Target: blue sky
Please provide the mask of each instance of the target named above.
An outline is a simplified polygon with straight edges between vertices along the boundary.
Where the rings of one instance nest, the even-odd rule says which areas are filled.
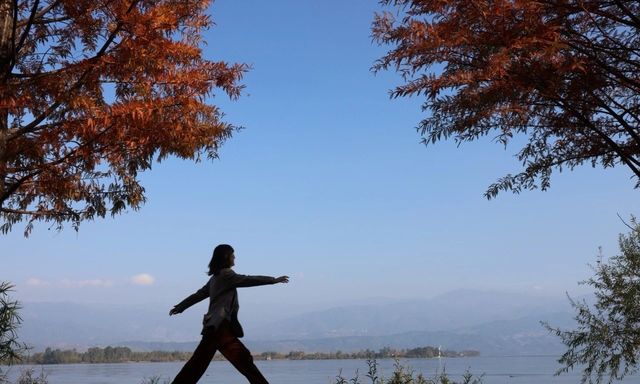
[[[16,284],[15,297],[25,301],[58,301],[170,305],[204,284],[211,250],[217,243],[231,243],[236,249],[238,273],[291,276],[291,284],[243,293],[243,302],[284,303],[310,308],[376,297],[403,298],[428,297],[454,289],[478,289],[525,292],[552,296],[581,291],[575,283],[591,275],[587,264],[595,261],[598,246],[603,246],[605,255],[617,253],[617,234],[626,230],[616,215],[637,214],[640,207],[631,174],[623,167],[607,170],[584,168],[556,175],[548,192],[504,193],[489,202],[482,195],[488,185],[505,174],[519,170],[514,147],[504,148],[489,139],[457,147],[451,141],[424,148],[414,128],[423,116],[420,98],[389,100],[388,90],[400,81],[394,73],[370,73],[370,67],[385,51],[371,42],[369,27],[378,5],[376,1],[239,1],[219,0],[210,10],[217,25],[205,34],[207,58],[252,64],[244,80],[247,89],[240,100],[231,102],[221,93],[211,101],[223,107],[228,121],[245,127],[222,147],[219,160],[197,164],[171,159],[163,162],[142,176],[149,202],[139,211],[82,225],[78,234],[69,228],[60,233],[41,225],[25,240],[20,226],[0,239],[3,263],[0,278]]]

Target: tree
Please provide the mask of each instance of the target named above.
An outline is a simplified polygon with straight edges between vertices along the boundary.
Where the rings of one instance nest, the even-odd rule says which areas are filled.
[[[117,214],[128,208],[138,209],[145,200],[143,187],[138,181],[138,173],[151,168],[153,162],[171,156],[198,161],[203,155],[216,159],[218,147],[234,132],[235,126],[222,121],[223,114],[218,107],[207,103],[207,99],[218,88],[232,98],[238,97],[242,88],[238,83],[246,69],[246,65],[210,61],[203,58],[201,32],[213,24],[205,13],[209,0],[0,0],[0,208],[1,230],[6,233],[20,220],[27,220],[26,236],[36,221],[52,222],[58,229],[69,222],[76,230],[81,221]]]
[[[13,287],[8,283],[0,283],[0,365],[6,363],[11,363],[20,358],[21,353],[25,350],[25,346],[17,341],[17,330],[21,323],[21,319],[18,314],[19,306],[17,302],[11,300],[8,296]]]
[[[569,300],[576,311],[575,319],[578,325],[577,330],[562,330],[545,323],[545,327],[557,335],[568,348],[558,361],[564,366],[557,373],[565,372],[577,365],[584,365],[582,382],[601,382],[607,374],[610,382],[637,371],[640,355],[640,224],[632,218],[632,231],[626,236],[621,234],[619,240],[621,254],[613,257],[605,263],[600,256],[594,268],[595,276],[583,282],[595,289],[595,304],[591,307],[584,301]]]
[[[622,164],[629,168],[640,187],[640,43],[640,2],[633,0],[439,0],[382,0],[381,4],[397,8],[398,18],[388,11],[375,16],[372,29],[374,40],[391,49],[374,64],[373,71],[396,69],[405,81],[390,92],[392,97],[425,96],[423,109],[431,113],[417,126],[425,144],[451,138],[460,144],[490,135],[505,146],[518,136],[527,139],[515,157],[524,165],[521,172],[498,179],[484,194],[490,199],[501,191],[510,190],[514,192],[549,187],[552,172],[587,164],[607,168]]]

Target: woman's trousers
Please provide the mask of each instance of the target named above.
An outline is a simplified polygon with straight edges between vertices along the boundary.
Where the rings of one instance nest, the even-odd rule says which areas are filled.
[[[232,332],[228,323],[225,319],[216,329],[212,328],[204,328],[202,335],[202,339],[191,357],[178,374],[171,384],[195,384],[202,377],[213,357],[216,351],[220,351],[223,356],[242,374],[246,377],[251,384],[268,384],[267,380],[263,376],[254,363],[253,358],[250,352],[244,345]]]

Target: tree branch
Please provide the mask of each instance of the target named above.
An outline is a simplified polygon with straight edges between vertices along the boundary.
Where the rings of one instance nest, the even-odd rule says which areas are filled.
[[[630,10],[626,7],[626,5],[619,0],[614,0],[614,1],[623,12],[635,23],[636,29],[640,27],[640,18]]]
[[[35,128],[58,108],[63,103],[61,95],[60,99],[47,108],[48,109],[37,117],[30,123],[20,130],[20,134],[28,133]],[[95,56],[88,60],[97,60],[104,54],[122,28],[124,23],[120,20],[116,26]],[[67,95],[82,85],[82,83],[91,71],[92,67],[88,67],[78,79],[69,89]],[[131,11],[140,0],[133,0],[126,12],[126,14],[130,13]]]
[[[574,107],[570,106],[562,100],[558,100],[563,106],[563,107],[584,124],[592,131],[602,138],[618,155],[621,159],[633,172],[640,180],[640,170],[633,163],[638,161],[626,154],[624,150],[614,141],[606,134],[603,132],[589,120],[578,111]]]
[[[616,213],[616,214],[623,224],[629,228],[630,229],[634,231],[637,230],[634,228],[630,225],[623,219],[619,213]]]
[[[16,192],[18,188],[24,184],[28,180],[32,178],[43,171],[39,169],[22,177],[16,181],[9,185],[9,187],[4,189],[3,193],[0,197],[0,208],[1,210],[4,203],[12,194]]]
[[[606,110],[610,116],[612,116],[623,128],[627,132],[640,148],[640,136],[635,132],[634,128],[629,125],[628,122],[612,109],[608,104],[604,102],[592,91],[590,91],[592,97],[599,102],[600,106]],[[637,164],[640,165],[640,163]]]
[[[28,20],[26,25],[22,33],[19,41],[15,48],[14,53],[16,57],[22,48],[25,41],[29,33],[34,20],[36,15],[38,5],[40,0],[35,0]],[[13,64],[9,70],[11,71],[13,67]]]
[[[61,0],[56,0],[51,3],[36,14],[35,19],[38,19],[42,17],[52,9],[59,5],[60,1]],[[17,27],[22,27],[26,25],[28,21],[21,21],[23,22],[18,22],[16,23]]]

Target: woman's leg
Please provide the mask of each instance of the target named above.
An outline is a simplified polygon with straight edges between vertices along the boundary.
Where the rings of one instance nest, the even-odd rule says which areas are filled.
[[[269,384],[254,363],[251,353],[237,337],[233,335],[228,325],[225,321],[221,326],[219,332],[217,334],[219,349],[223,356],[242,374],[247,378],[250,384]]]
[[[195,384],[203,375],[211,361],[217,349],[217,341],[213,330],[204,329],[203,336],[201,341],[195,350],[192,356],[183,367],[171,384]]]

